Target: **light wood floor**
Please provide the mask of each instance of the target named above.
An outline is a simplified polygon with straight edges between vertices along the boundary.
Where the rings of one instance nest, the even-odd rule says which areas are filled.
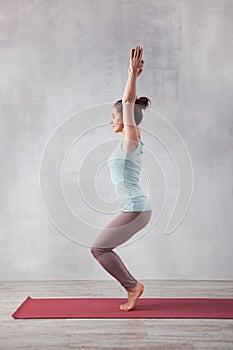
[[[1,317],[0,328],[0,350],[25,350],[44,349],[48,350],[73,349],[125,349],[140,349],[181,350],[200,349],[233,350],[233,320],[225,319],[32,319],[15,319],[11,316],[27,296],[36,297],[103,297],[126,298],[126,293],[122,286],[116,281],[97,281],[83,280],[81,281],[26,281],[0,282],[0,313]],[[150,280],[139,280],[146,286],[142,297],[200,297],[233,298],[233,281],[224,281]]]

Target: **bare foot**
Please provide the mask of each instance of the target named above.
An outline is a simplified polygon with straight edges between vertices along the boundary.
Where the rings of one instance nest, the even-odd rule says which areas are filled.
[[[144,290],[144,285],[138,282],[137,282],[136,286],[128,292],[128,299],[127,303],[120,305],[120,309],[123,311],[127,311],[132,310],[138,298],[140,297]]]

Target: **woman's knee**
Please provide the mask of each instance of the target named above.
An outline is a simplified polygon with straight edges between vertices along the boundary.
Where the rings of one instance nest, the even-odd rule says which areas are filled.
[[[96,258],[101,255],[105,253],[105,252],[109,250],[105,248],[95,247],[97,246],[92,246],[90,249],[91,252],[94,257]]]

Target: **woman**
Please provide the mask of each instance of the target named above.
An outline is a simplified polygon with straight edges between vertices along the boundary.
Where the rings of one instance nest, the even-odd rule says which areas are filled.
[[[128,294],[128,302],[119,306],[122,311],[128,311],[132,309],[144,290],[144,285],[136,280],[128,270],[118,255],[112,250],[129,239],[137,232],[147,225],[150,220],[152,212],[151,206],[149,200],[142,191],[138,183],[140,175],[141,166],[142,148],[144,144],[141,139],[139,130],[137,126],[142,121],[142,110],[147,108],[149,99],[145,97],[136,98],[136,79],[141,74],[144,62],[142,58],[143,49],[138,46],[130,52],[130,64],[128,70],[128,78],[124,93],[122,100],[118,100],[113,106],[111,123],[115,132],[122,132],[122,139],[113,152],[108,160],[112,181],[118,194],[121,209],[121,213],[106,226],[97,237],[91,248],[91,252],[108,273],[115,277],[126,290]]]

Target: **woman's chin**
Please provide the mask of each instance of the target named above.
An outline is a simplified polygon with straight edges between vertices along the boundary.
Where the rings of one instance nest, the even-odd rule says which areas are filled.
[[[123,131],[120,129],[115,127],[115,129],[113,126],[113,131],[116,133]]]

